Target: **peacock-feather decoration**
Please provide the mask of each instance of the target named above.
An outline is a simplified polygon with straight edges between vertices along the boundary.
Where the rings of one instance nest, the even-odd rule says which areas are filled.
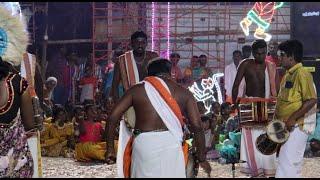
[[[1,2],[0,5],[0,55],[2,58],[2,60],[10,63],[16,66],[20,64],[23,58],[23,55],[26,51],[27,46],[29,41],[26,22],[25,21],[25,17],[22,15],[20,7],[18,2]]]

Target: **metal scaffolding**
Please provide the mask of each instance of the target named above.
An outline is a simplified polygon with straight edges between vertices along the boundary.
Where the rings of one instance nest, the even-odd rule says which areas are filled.
[[[181,59],[184,60],[189,60],[194,55],[198,55],[203,54],[207,55],[210,63],[211,68],[218,69],[223,69],[225,60],[228,56],[228,52],[227,49],[231,47],[230,43],[235,42],[237,45],[236,49],[241,49],[242,44],[238,43],[238,38],[245,38],[245,37],[239,25],[240,20],[245,17],[247,12],[252,7],[254,3],[247,2],[235,4],[232,2],[226,2],[222,3],[216,2],[210,2],[204,3],[176,3],[172,5],[170,21],[172,22],[170,26],[171,31],[170,38],[172,50],[182,54]],[[284,18],[289,19],[290,14],[281,13],[283,11],[279,11],[280,13],[276,13],[274,18],[275,20],[274,24],[272,24],[270,32],[275,36],[276,40],[279,40],[279,34],[290,34],[290,23]],[[158,3],[159,13],[167,8],[165,3]],[[252,38],[246,38],[246,42],[251,42]],[[158,16],[163,17],[164,13]],[[285,24],[286,29],[282,28]],[[284,8],[289,8],[289,6],[285,6]]]
[[[118,49],[125,51],[130,50],[130,37],[132,33],[138,30],[143,30],[148,36],[148,50],[153,50],[163,57],[167,57],[169,48],[169,53],[176,52],[180,54],[180,60],[179,65],[182,71],[188,66],[192,56],[206,55],[208,60],[207,66],[215,73],[224,71],[225,66],[232,61],[232,52],[235,50],[240,50],[244,44],[250,44],[254,39],[253,35],[254,29],[250,30],[250,34],[247,38],[242,31],[239,23],[246,16],[248,11],[252,8],[255,2],[90,2],[86,8],[90,6],[92,11],[85,13],[85,17],[92,17],[92,24],[83,26],[91,30],[92,36],[79,39],[75,39],[76,35],[71,39],[63,39],[58,32],[55,40],[50,38],[44,40],[41,33],[37,34],[38,27],[36,13],[38,9],[42,9],[46,12],[44,16],[48,17],[48,2],[43,3],[27,2],[21,2],[21,9],[24,10],[28,9],[29,17],[28,29],[30,36],[30,43],[37,45],[37,48],[42,49],[42,54],[36,54],[41,62],[43,75],[45,74],[47,45],[56,44],[73,44],[86,43],[92,45],[92,50],[85,53],[92,53],[90,60],[97,75],[101,74],[102,66],[96,66],[97,63],[104,65],[110,62],[114,55],[114,51]],[[271,26],[267,33],[272,33],[274,41],[282,41],[290,38],[290,5],[287,3],[275,13],[273,17]],[[55,3],[56,10],[60,8],[60,3]],[[69,17],[74,14],[63,13]],[[45,20],[46,30],[49,22]]]
[[[251,43],[254,38],[251,36],[245,37],[239,25],[241,20],[253,6],[254,2],[192,2],[188,3],[172,2],[170,5],[170,15],[169,19],[170,23],[169,31],[170,51],[180,52],[181,58],[180,64],[183,68],[187,66],[189,61],[193,55],[205,54],[208,58],[208,66],[214,70],[222,72],[224,68],[226,60],[230,59],[233,50],[242,48],[243,42],[238,41],[239,38],[245,38],[245,43]],[[100,18],[104,18],[105,36],[103,42],[106,46],[104,50],[105,54],[100,56],[112,58],[112,50],[120,46],[126,50],[130,49],[130,37],[131,33],[139,29],[144,30],[148,36],[148,50],[152,49],[152,40],[153,38],[154,51],[164,57],[167,47],[168,2],[154,2],[154,5],[150,2],[114,2],[100,3],[104,5],[105,16]],[[290,8],[288,3],[275,13],[271,27],[269,31],[273,36],[273,40],[279,41],[283,40],[282,35],[290,38]],[[93,28],[96,33],[98,28],[95,22]],[[99,3],[93,3],[95,8]],[[100,59],[95,54],[94,59]],[[93,39],[98,36],[94,33]],[[96,52],[96,46],[92,47]]]
[[[206,54],[208,58],[208,66],[214,70],[222,72],[227,61],[230,61],[233,50],[242,48],[243,44],[239,39],[245,39],[244,43],[248,44],[252,42],[254,36],[245,37],[239,25],[240,20],[245,17],[247,13],[252,7],[255,2],[171,2],[169,7],[170,13],[168,13],[168,2],[128,2],[92,2],[92,39],[70,40],[57,41],[52,42],[48,39],[48,44],[75,43],[83,42],[92,43],[92,59],[94,64],[101,60],[104,61],[110,61],[113,55],[114,49],[120,48],[125,51],[130,49],[130,35],[137,30],[142,30],[146,32],[148,36],[148,50],[152,50],[152,38],[155,51],[163,57],[167,49],[168,33],[169,32],[170,52],[177,52],[182,56],[179,65],[183,68],[187,67],[190,59],[194,55]],[[287,3],[274,15],[272,24],[270,28],[269,33],[273,34],[273,40],[280,41],[290,38],[290,5]],[[35,40],[35,31],[36,27],[34,14],[31,18],[28,28],[33,44]],[[39,3],[29,2],[21,2],[22,9],[29,8],[33,15]],[[168,19],[170,23],[169,31],[168,30]],[[154,36],[152,37],[152,31]]]
[[[139,29],[144,30],[146,25],[143,21],[147,20],[143,13],[145,11],[143,7],[146,3],[136,3],[114,2],[92,2],[93,14],[93,23],[92,28],[93,32],[92,39],[92,59],[96,62],[102,60],[107,61],[111,59],[113,54],[113,49],[121,47],[125,51],[130,49],[130,36],[134,31]]]

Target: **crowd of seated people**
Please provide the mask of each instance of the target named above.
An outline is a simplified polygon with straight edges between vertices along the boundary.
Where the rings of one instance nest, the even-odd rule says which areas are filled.
[[[101,108],[87,101],[85,105],[76,105],[72,108],[66,108],[61,105],[55,105],[53,108],[53,116],[45,119],[42,131],[41,132],[41,150],[42,156],[57,157],[71,157],[78,161],[86,162],[93,161],[104,161],[106,149],[105,137],[105,126],[107,118],[106,112]],[[117,141],[115,141],[115,147],[117,147]],[[66,109],[68,109],[72,112],[67,112]],[[71,113],[71,117],[67,115]]]

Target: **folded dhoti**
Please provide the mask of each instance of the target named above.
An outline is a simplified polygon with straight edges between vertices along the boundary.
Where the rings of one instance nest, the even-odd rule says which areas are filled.
[[[136,137],[133,144],[132,157],[131,173],[131,177],[157,177],[161,178],[168,177],[176,178],[180,177],[186,177],[185,170],[184,154],[183,153],[182,147],[177,141],[175,137],[168,130],[163,132],[154,132],[142,133]]]

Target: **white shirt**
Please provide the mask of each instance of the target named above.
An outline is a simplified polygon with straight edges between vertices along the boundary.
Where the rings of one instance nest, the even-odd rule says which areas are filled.
[[[80,102],[83,103],[86,99],[89,100],[94,100],[94,84],[86,84],[82,86],[81,96],[80,98]]]
[[[237,68],[236,66],[232,61],[232,63],[226,66],[225,69],[225,83],[226,95],[230,97],[232,97],[232,92],[233,84],[235,80],[237,72]],[[238,97],[242,97],[244,93],[245,83],[245,79],[243,78],[239,86]]]

